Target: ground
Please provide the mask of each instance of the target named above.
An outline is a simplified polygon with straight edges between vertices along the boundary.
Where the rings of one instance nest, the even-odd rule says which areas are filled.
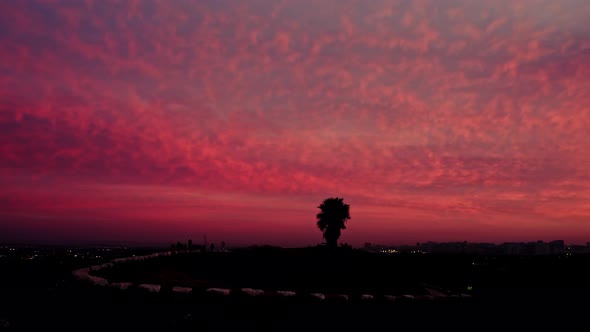
[[[73,280],[71,271],[90,262],[44,261],[2,261],[0,279],[0,329],[15,331],[48,330],[65,331],[151,330],[210,331],[310,331],[359,331],[409,329],[414,331],[429,330],[478,330],[494,329],[511,330],[522,329],[531,330],[564,329],[584,322],[586,301],[588,297],[589,257],[546,257],[530,258],[455,256],[388,256],[351,253],[340,257],[346,261],[333,260],[335,265],[345,264],[335,274],[343,277],[339,286],[360,292],[384,289],[391,283],[407,281],[408,290],[423,282],[435,283],[444,287],[459,289],[471,281],[474,293],[472,301],[465,302],[455,301],[388,303],[383,301],[339,303],[335,301],[319,302],[304,298],[286,300],[277,298],[215,297],[202,292],[184,296],[173,295],[164,288],[160,295],[134,290],[125,291],[95,286]],[[112,274],[120,273],[122,278],[131,278],[130,271],[143,271],[137,275],[149,278],[148,270],[157,278],[166,277],[165,270],[171,267],[194,279],[222,276],[221,280],[230,284],[243,280],[260,280],[261,272],[252,270],[258,266],[252,262],[266,263],[276,254],[286,266],[291,254],[292,268],[311,276],[272,282],[275,275],[262,273],[264,285],[281,288],[293,285],[296,289],[298,280],[315,281],[301,287],[324,287],[318,273],[331,265],[321,265],[325,257],[320,253],[315,262],[303,263],[309,258],[305,252],[270,252],[250,251],[232,255],[184,256],[169,257],[157,264],[145,262],[144,270],[111,270]],[[188,268],[195,262],[203,263],[210,258],[208,273],[202,274],[202,268]],[[266,271],[283,270],[279,263],[261,270]],[[393,275],[402,275],[396,280],[388,278]],[[392,286],[392,291],[399,290],[399,286]],[[259,284],[247,284],[254,289]]]
[[[430,276],[435,275],[444,281],[446,285],[466,290],[469,265],[458,262],[445,279],[444,272],[446,268],[428,263],[428,257],[421,257],[376,255],[360,251],[341,251],[333,252],[316,248],[300,249],[255,248],[238,250],[230,252],[189,253],[143,261],[116,265],[112,268],[99,271],[94,274],[104,277],[113,282],[152,283],[166,287],[179,286],[199,288],[215,287],[224,288],[241,288],[245,287],[268,290],[285,290],[299,292],[312,292],[346,294],[379,294],[402,295],[406,294],[421,295],[427,294],[421,283],[433,281]]]

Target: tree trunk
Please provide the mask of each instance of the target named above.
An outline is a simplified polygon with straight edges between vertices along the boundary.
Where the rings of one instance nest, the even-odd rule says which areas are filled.
[[[326,238],[326,243],[327,247],[334,248],[338,247],[337,246],[337,238]]]

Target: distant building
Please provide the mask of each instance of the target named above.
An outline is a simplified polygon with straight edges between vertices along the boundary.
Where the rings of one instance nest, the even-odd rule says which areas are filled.
[[[545,242],[538,240],[540,241],[526,243],[522,242],[512,243],[503,243],[504,253],[508,255],[550,255],[561,254],[565,252],[565,245],[563,240],[557,240],[549,242]]]
[[[550,248],[549,244],[542,241],[538,241],[533,244],[533,251],[534,255],[546,255],[550,254]]]
[[[565,251],[565,244],[563,240],[554,240],[556,241],[549,242],[550,252],[550,254],[563,254]]]
[[[564,249],[564,252],[569,255],[574,254],[590,254],[590,245],[587,244],[586,246],[578,245],[571,245]]]
[[[556,240],[549,242],[539,241],[533,242],[507,242],[500,245],[492,243],[470,243],[465,241],[461,242],[432,242],[418,243],[415,245],[389,246],[369,243],[365,243],[363,247],[364,251],[379,253],[421,253],[444,254],[494,255],[556,255],[573,252],[580,253],[590,253],[590,243],[585,246],[570,246],[566,248],[563,240]]]

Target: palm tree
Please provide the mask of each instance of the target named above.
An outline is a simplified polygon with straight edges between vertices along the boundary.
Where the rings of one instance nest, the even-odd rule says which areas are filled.
[[[337,247],[337,241],[341,234],[341,230],[346,228],[345,224],[350,218],[349,210],[350,206],[343,203],[343,198],[326,198],[318,208],[322,211],[317,214],[317,226],[323,233],[324,238],[328,247]]]

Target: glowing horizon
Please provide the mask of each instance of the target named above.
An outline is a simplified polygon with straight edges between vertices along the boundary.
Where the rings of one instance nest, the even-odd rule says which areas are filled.
[[[340,242],[409,243],[432,241],[479,241],[494,242],[562,239],[570,243],[590,242],[590,47],[590,3],[584,0],[419,1],[359,0],[289,0],[111,1],[9,0],[0,5],[0,241],[109,241],[160,242],[200,238],[206,231],[213,242],[300,245],[321,243],[321,233],[314,227],[317,207],[325,197],[343,197],[351,207],[351,221]]]

